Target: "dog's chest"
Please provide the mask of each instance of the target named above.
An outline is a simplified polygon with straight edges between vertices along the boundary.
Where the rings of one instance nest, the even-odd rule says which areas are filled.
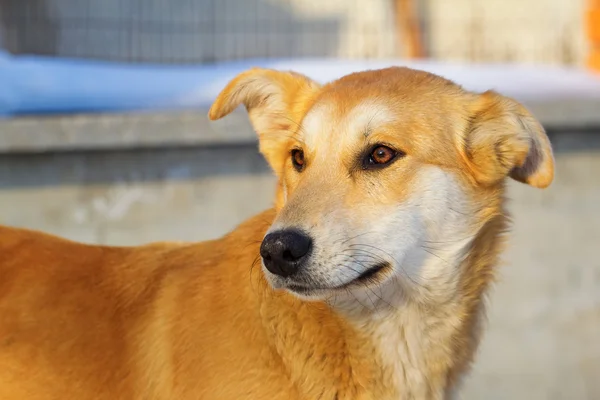
[[[381,319],[374,327],[372,334],[375,346],[380,355],[385,380],[393,384],[398,399],[416,398],[421,399],[442,399],[445,388],[445,373],[439,369],[439,365],[446,365],[446,345],[443,332],[447,325],[441,321],[424,321],[418,313],[414,310],[400,315],[396,315]],[[431,327],[427,322],[434,322]]]

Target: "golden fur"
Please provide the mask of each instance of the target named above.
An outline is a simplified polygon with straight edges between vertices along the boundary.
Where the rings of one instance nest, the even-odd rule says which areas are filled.
[[[554,177],[551,146],[539,123],[519,103],[492,92],[473,94],[440,77],[402,67],[353,74],[324,86],[296,73],[254,69],[237,76],[221,93],[208,114],[211,119],[221,118],[243,103],[260,138],[260,149],[278,177],[276,207],[252,218],[221,239],[197,244],[154,244],[131,248],[84,245],[29,230],[0,227],[0,400],[85,399],[436,399],[452,397],[474,356],[480,338],[484,295],[492,280],[508,222],[503,200],[506,176],[537,187],[547,187]],[[374,299],[372,307],[358,301],[366,288],[350,288],[354,298],[333,291],[323,298],[307,299],[273,287],[274,278],[266,279],[258,251],[261,241],[271,226],[313,226],[326,239],[334,228],[349,238],[365,227],[391,224],[386,217],[416,198],[425,200],[440,185],[426,186],[434,179],[449,186],[448,193],[463,211],[450,226],[470,237],[457,251],[447,246],[443,264],[433,256],[422,263],[436,266],[414,272],[423,279],[416,286],[393,269],[378,277],[371,288],[393,288]],[[400,147],[407,156],[375,174],[355,169],[350,165],[363,146],[363,138]],[[293,146],[305,146],[306,170],[301,175],[292,168],[289,155]],[[425,209],[424,230],[436,232],[438,218]],[[363,132],[353,132],[363,116],[375,110]],[[322,272],[337,276],[345,272],[329,264]],[[456,238],[440,237],[440,246]]]

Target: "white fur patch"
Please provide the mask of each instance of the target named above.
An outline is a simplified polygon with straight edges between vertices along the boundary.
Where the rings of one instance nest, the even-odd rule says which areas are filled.
[[[379,285],[368,288],[359,287],[351,291],[348,296],[339,296],[332,305],[337,308],[374,340],[386,369],[390,374],[390,383],[398,390],[400,398],[431,399],[444,399],[445,381],[430,381],[428,359],[447,356],[451,350],[447,345],[451,336],[461,323],[454,309],[458,278],[466,247],[472,239],[474,233],[464,216],[470,206],[458,182],[452,175],[437,167],[430,166],[424,169],[418,177],[414,193],[408,201],[384,212],[388,216],[387,223],[380,223],[372,232],[361,239],[364,245],[379,248],[383,257],[387,255],[395,260],[393,277]],[[425,312],[421,306],[425,303],[434,307]],[[338,276],[345,276],[346,272],[341,271]]]
[[[384,364],[391,373],[390,384],[397,388],[403,398],[442,398],[444,388],[428,381],[427,356],[448,350],[443,347],[460,322],[452,311],[465,249],[473,238],[476,229],[469,225],[470,204],[457,179],[450,173],[436,166],[427,166],[422,169],[416,177],[412,194],[408,199],[396,205],[355,209],[338,208],[322,216],[319,224],[309,229],[315,245],[309,273],[315,285],[333,287],[352,281],[379,261],[389,262],[393,268],[383,282],[355,286],[342,291],[320,292],[306,298],[326,298],[330,304],[375,340]],[[421,304],[440,305],[440,313],[423,312]],[[285,227],[284,220],[277,223]]]
[[[334,109],[333,105],[325,103],[320,103],[316,105],[307,113],[302,122],[301,127],[302,140],[308,149],[313,149],[316,147],[318,138],[329,134],[332,127],[329,123],[333,119]]]
[[[373,294],[373,290],[360,287],[352,290],[354,296],[368,305],[377,299],[389,303],[402,302],[402,296],[408,295],[416,300],[435,298],[443,301],[453,295],[458,274],[455,260],[472,238],[471,227],[464,215],[469,213],[469,205],[458,182],[451,174],[435,166],[423,167],[416,180],[412,195],[404,202],[391,206],[358,207],[350,210],[333,205],[331,210],[321,217],[318,225],[310,227],[309,231],[315,244],[310,270],[311,278],[319,285],[333,287],[352,281],[375,264],[387,261],[392,267],[390,280],[396,282],[402,290],[381,285],[377,287],[378,292]],[[285,220],[280,220],[276,223],[280,228],[285,226]],[[336,198],[332,197],[330,201],[335,202]]]
[[[422,310],[411,304],[403,307],[401,312],[390,312],[384,317],[380,317],[374,322],[368,322],[375,326],[370,333],[378,348],[381,359],[386,370],[390,372],[390,382],[398,391],[400,399],[443,399],[445,392],[445,381],[438,376],[434,377],[428,376],[428,371],[435,369],[435,365],[429,365],[429,360],[437,357],[445,357],[451,352],[451,348],[445,347],[448,343],[448,339],[456,330],[460,323],[459,319],[456,315],[449,312],[436,317],[424,314]]]
[[[367,135],[379,126],[392,122],[395,115],[385,104],[372,99],[366,99],[347,112],[341,112],[331,103],[320,103],[308,112],[302,123],[303,141],[309,149],[322,148],[329,145],[342,146],[347,142],[356,140],[361,135]],[[330,142],[335,139],[335,143]]]

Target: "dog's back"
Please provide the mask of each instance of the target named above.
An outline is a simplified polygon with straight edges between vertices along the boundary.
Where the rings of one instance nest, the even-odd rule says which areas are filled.
[[[163,243],[127,248],[84,245],[34,231],[0,227],[0,399],[82,399],[177,398],[195,391],[198,396],[204,388],[216,388],[209,382],[214,378],[217,388],[227,374],[244,374],[243,361],[238,361],[235,368],[212,365],[210,358],[218,354],[221,360],[231,354],[232,363],[236,363],[235,353],[248,355],[248,340],[262,340],[252,329],[257,310],[252,301],[249,270],[259,243],[244,243],[243,238],[249,236],[247,230],[266,229],[268,216],[261,214],[231,236],[215,241],[192,245]],[[246,330],[240,333],[236,325],[243,325]],[[239,280],[238,269],[247,275]],[[236,387],[223,387],[224,393]]]
[[[134,261],[137,254],[146,254],[134,249],[82,245],[37,232],[2,227],[0,234],[0,399],[35,399],[44,392],[51,399],[55,388],[69,388],[70,393],[60,393],[72,398],[110,397],[110,393],[127,393],[126,379],[128,364],[125,359],[129,354],[127,339],[128,326],[141,316],[138,303],[153,296],[152,291],[156,291],[159,273],[156,261],[141,263]],[[168,250],[160,245],[153,254],[159,255]]]

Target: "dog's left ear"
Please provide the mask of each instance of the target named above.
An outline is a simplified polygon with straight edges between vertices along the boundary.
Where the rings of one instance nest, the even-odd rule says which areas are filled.
[[[243,104],[248,112],[249,117],[254,129],[259,137],[259,148],[275,172],[279,175],[283,161],[289,154],[282,151],[283,145],[289,141],[291,134],[298,129],[300,121],[312,103],[311,99],[315,96],[320,86],[305,76],[297,73],[258,68],[254,68],[237,75],[220,93],[210,109],[208,116],[210,120],[217,120],[227,115],[239,106]]]
[[[462,133],[460,143],[461,151],[476,181],[483,185],[494,185],[508,176],[516,180],[538,188],[546,188],[551,184],[554,174],[554,160],[551,145],[543,127],[524,106],[512,99],[500,95],[492,91],[489,91],[477,96],[470,113],[469,121],[466,130]]]

